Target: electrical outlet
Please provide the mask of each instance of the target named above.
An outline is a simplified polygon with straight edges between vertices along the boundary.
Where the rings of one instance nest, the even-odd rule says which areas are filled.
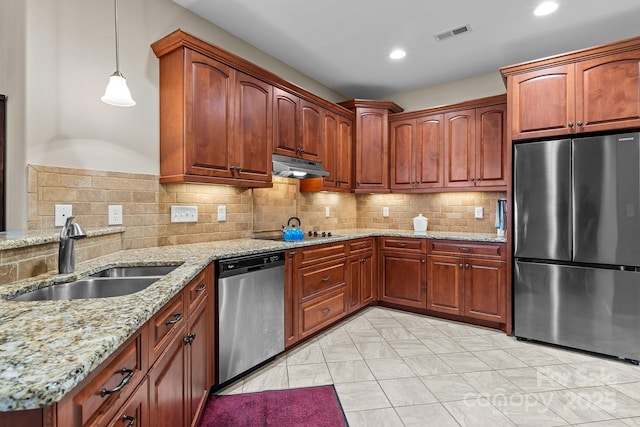
[[[123,224],[123,222],[122,205],[109,205],[108,208],[108,225],[119,225]]]
[[[483,217],[483,207],[475,207],[475,218],[478,219],[482,219]]]
[[[68,205],[56,204],[54,207],[54,226],[58,227],[59,226],[64,226],[67,218],[72,216],[72,205]]]
[[[325,217],[328,218],[330,217],[330,207],[326,206],[328,207],[325,207]]]
[[[383,217],[389,217],[389,207],[383,207],[382,213]]]
[[[227,212],[226,211],[226,206],[222,205],[220,206],[218,206],[217,211],[218,212],[217,217],[219,222],[222,222],[226,221]]]
[[[198,210],[197,206],[171,206],[171,223],[198,222]]]

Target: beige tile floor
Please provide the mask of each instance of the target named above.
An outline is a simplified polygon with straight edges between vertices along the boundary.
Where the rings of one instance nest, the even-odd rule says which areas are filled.
[[[519,341],[494,330],[373,306],[348,319],[317,337],[286,353],[264,367],[221,391],[225,394],[334,384],[350,426],[552,426],[640,426],[640,367],[626,363],[542,345]]]

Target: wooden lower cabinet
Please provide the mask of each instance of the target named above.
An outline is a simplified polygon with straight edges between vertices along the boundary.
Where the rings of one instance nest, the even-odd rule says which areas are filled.
[[[403,305],[409,307],[426,308],[426,294],[427,276],[426,255],[411,253],[404,253],[400,251],[380,251],[380,257],[381,279],[379,297],[380,301]]]
[[[299,322],[299,330],[300,338],[304,338],[340,319],[347,314],[347,297],[345,292],[346,288],[343,286],[339,288],[300,305]]]
[[[352,256],[347,259],[347,283],[349,292],[348,305],[348,311],[352,312],[373,302],[377,299],[377,288],[376,284],[377,272],[374,254],[372,251],[366,253]]]
[[[445,313],[464,316],[500,323],[504,323],[506,319],[506,262],[496,260],[434,255],[428,255],[428,286],[427,309]]]
[[[296,275],[295,258],[298,252],[297,250],[290,250],[285,252],[285,263],[284,316],[285,325],[284,330],[285,350],[295,345],[299,341],[298,328],[298,316],[299,312],[298,305],[298,301],[295,290],[296,284]]]

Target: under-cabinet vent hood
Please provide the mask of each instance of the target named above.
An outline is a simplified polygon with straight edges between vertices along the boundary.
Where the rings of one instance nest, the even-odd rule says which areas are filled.
[[[304,179],[305,178],[313,178],[329,176],[329,173],[323,169],[322,163],[275,154],[272,155],[272,167],[273,175],[290,178]]]

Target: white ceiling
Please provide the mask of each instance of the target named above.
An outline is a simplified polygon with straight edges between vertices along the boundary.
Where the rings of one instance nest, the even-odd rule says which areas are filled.
[[[543,0],[357,0],[172,0],[211,22],[349,98],[379,99],[394,93],[417,89],[497,71],[500,67],[640,35],[640,0],[557,0],[560,6],[554,14],[544,17],[535,17],[531,11]],[[438,43],[433,35],[468,24],[472,31]],[[399,61],[388,59],[388,53],[397,46],[406,49],[407,57]]]

